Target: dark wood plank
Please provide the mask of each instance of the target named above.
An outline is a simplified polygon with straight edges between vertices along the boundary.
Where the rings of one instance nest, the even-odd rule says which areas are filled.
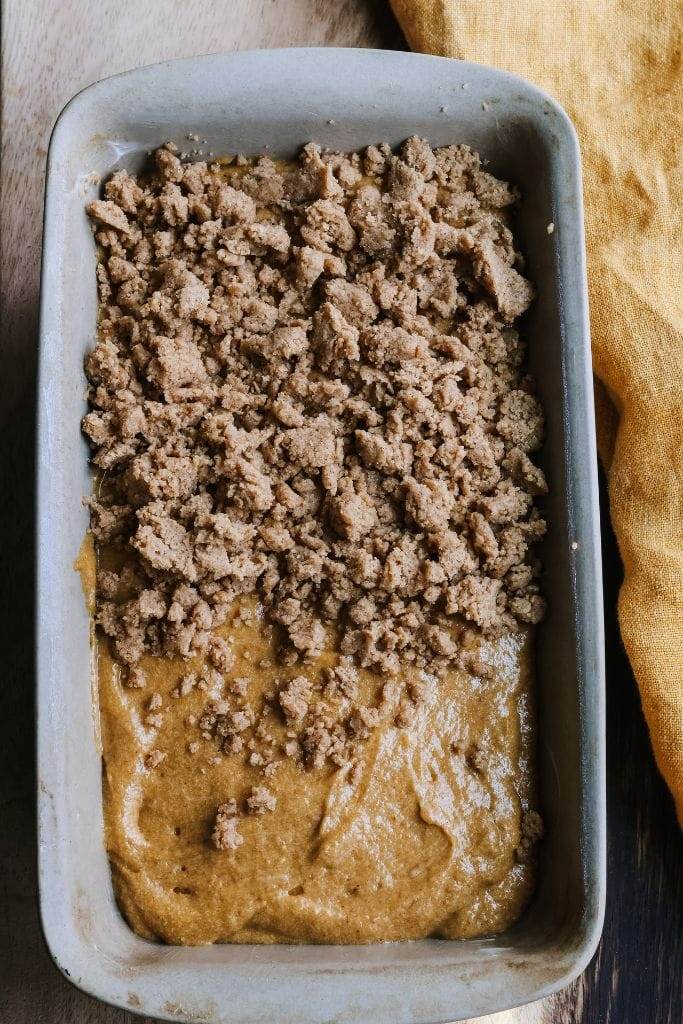
[[[623,575],[617,547],[607,516],[607,495],[602,479],[603,544],[607,666],[607,717],[608,891],[604,933],[600,949],[580,983],[566,995],[579,1012],[568,1019],[587,1024],[679,1024],[683,1019],[683,836],[677,826],[672,798],[656,768],[640,704],[639,694],[619,634],[616,612],[618,588]]]

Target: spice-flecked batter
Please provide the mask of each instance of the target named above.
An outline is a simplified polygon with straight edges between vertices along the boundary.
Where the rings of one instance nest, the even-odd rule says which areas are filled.
[[[189,668],[185,661],[146,657],[143,662],[146,686],[129,690],[105,640],[98,641],[98,676],[103,749],[106,839],[119,904],[136,932],[174,944],[225,942],[303,942],[354,943],[436,936],[462,938],[502,931],[518,917],[532,890],[533,868],[522,841],[522,815],[533,803],[532,771],[533,731],[529,632],[478,643],[481,676],[454,670],[425,688],[412,725],[398,729],[388,717],[361,746],[357,762],[341,768],[306,769],[285,758],[268,785],[278,801],[274,813],[242,818],[243,845],[233,851],[218,851],[209,843],[217,802],[233,796],[239,801],[262,777],[239,756],[219,756],[214,740],[201,740],[196,754],[188,751],[188,718],[199,717],[211,694],[197,689],[182,699],[170,695]],[[271,654],[272,629],[257,615],[252,622],[225,627],[237,656],[233,675],[250,677],[247,701],[258,706],[282,670],[256,667]],[[162,723],[157,730],[144,725],[150,691],[162,695]],[[369,672],[361,673],[361,689],[368,700],[381,692],[383,680]],[[313,679],[333,657],[324,654],[317,665],[295,669]],[[151,748],[167,756],[153,769],[144,768],[144,760]],[[284,742],[286,726],[273,714],[272,734]]]

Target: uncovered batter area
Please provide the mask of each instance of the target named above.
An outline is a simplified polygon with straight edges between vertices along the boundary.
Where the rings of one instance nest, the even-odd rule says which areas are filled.
[[[501,932],[519,917],[533,890],[535,843],[541,834],[534,777],[533,630],[544,610],[533,546],[546,529],[535,502],[548,488],[532,456],[542,442],[543,418],[515,323],[534,297],[510,230],[515,191],[485,171],[477,155],[462,145],[436,149],[413,137],[396,154],[382,144],[358,154],[323,153],[310,143],[295,164],[237,158],[206,164],[165,145],[139,179],[119,170],[89,207],[99,251],[100,314],[97,343],[86,359],[90,410],[83,422],[97,479],[90,505],[92,539],[79,561],[95,607],[106,839],[119,905],[135,932],[173,944],[224,942],[371,942],[425,937],[464,938]]]

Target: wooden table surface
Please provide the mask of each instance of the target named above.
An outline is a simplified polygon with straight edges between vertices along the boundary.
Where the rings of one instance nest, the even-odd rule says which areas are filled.
[[[103,77],[147,63],[210,52],[301,44],[363,46],[403,49],[406,44],[383,0],[88,0],[5,0],[3,7],[2,288],[2,362],[0,470],[5,496],[0,506],[3,667],[0,742],[0,1021],[10,1024],[133,1024],[141,1018],[103,1005],[72,988],[54,968],[42,942],[36,902],[33,742],[33,467],[36,341],[44,164],[51,126],[63,105],[78,90]],[[618,637],[614,610],[620,570],[612,532],[604,527],[608,689],[608,893],[605,931],[598,953],[584,975],[562,993],[529,1006],[479,1020],[507,1024],[678,1024],[683,1018],[683,845],[669,796],[654,767],[635,684]]]

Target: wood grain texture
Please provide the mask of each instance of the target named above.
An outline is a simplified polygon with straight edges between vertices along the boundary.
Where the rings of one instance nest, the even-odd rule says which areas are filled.
[[[207,52],[307,44],[406,47],[383,0],[63,0],[6,0],[3,6],[2,243],[2,363],[0,469],[5,498],[0,507],[3,678],[0,740],[0,1021],[15,1024],[132,1024],[142,1018],[100,1004],[71,987],[54,968],[42,943],[36,902],[33,745],[33,541],[32,532],[36,334],[44,165],[51,127],[60,109],[75,92],[98,79],[141,64]],[[654,767],[635,686],[619,640],[614,610],[620,569],[613,536],[605,529],[608,672],[608,738],[609,884],[605,933],[599,952],[581,979],[554,998],[481,1020],[480,1024],[675,1024],[683,1018],[681,983],[683,976],[683,843],[675,822],[670,798]]]

